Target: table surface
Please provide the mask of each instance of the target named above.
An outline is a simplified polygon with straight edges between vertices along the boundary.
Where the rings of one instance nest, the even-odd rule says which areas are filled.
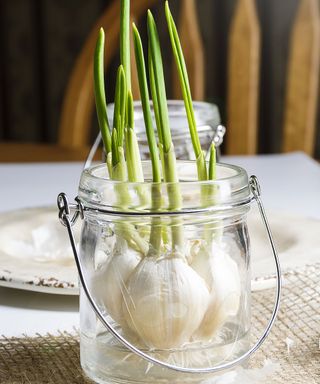
[[[292,213],[320,219],[320,202],[319,198],[320,184],[320,164],[301,153],[293,153],[291,154],[226,157],[222,158],[222,162],[236,164],[246,169],[249,175],[254,174],[258,177],[262,188],[263,200],[267,210],[277,210],[287,213]],[[0,287],[0,334],[8,337],[26,334],[31,336],[36,334],[55,333],[60,330],[72,331],[79,326],[78,304],[78,297],[53,295]],[[83,165],[82,163],[42,163],[40,164],[0,164],[0,176],[2,181],[0,191],[0,212],[35,206],[54,205],[59,192],[66,192],[71,200],[76,195],[79,178]]]

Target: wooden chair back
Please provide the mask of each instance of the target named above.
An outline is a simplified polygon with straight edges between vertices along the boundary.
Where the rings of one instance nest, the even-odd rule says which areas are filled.
[[[236,7],[231,26],[229,38],[228,55],[227,125],[227,154],[255,154],[257,151],[257,133],[258,129],[257,125],[258,111],[259,87],[260,51],[260,32],[258,20],[255,7],[254,0],[239,0]]]
[[[320,53],[320,25],[318,0],[300,0],[298,9],[291,36],[287,71],[286,94],[282,135],[282,148],[283,152],[302,151],[313,156],[315,147],[316,121],[318,106],[319,65]],[[259,72],[260,56],[260,30],[254,0],[239,0],[233,18],[229,39],[228,79],[227,132],[227,144],[226,149],[228,154],[253,154],[257,153],[258,119]]]
[[[227,116],[226,154],[256,154],[258,149],[259,77],[260,73],[261,42],[259,21],[257,16],[255,0],[237,0],[229,34],[228,55]],[[320,54],[320,31],[319,8],[317,0],[300,0],[296,18],[291,36],[287,75],[286,95],[283,128],[283,152],[301,150],[312,156],[314,151],[318,97],[319,62]],[[76,64],[66,95],[62,116],[59,141],[61,145],[76,147],[86,145],[88,138],[88,128],[93,110],[92,57],[98,25],[105,26],[108,32],[106,65],[108,65],[118,43],[119,25],[119,2],[115,2],[104,14],[93,29]],[[205,95],[205,62],[203,45],[198,24],[195,0],[181,0],[179,20],[179,30],[187,64],[193,96],[194,100],[203,100]],[[154,1],[140,1],[132,1],[132,15],[136,20]],[[175,69],[173,75],[173,95],[177,98],[182,98]],[[137,95],[137,79],[133,76],[134,89]]]
[[[80,160],[88,150],[92,115],[94,110],[93,72],[93,54],[98,30],[101,25],[106,29],[106,48],[105,65],[107,69],[118,50],[120,18],[120,2],[115,0],[106,10],[96,23],[86,41],[73,69],[64,98],[59,130],[58,144],[54,146],[38,145],[24,146],[12,144],[6,145],[0,144],[0,161],[18,160],[22,161],[39,160],[46,161],[55,160]],[[260,28],[256,10],[255,0],[237,0],[228,39],[227,119],[226,154],[257,154],[258,130],[260,57],[261,49]],[[301,150],[312,156],[314,152],[316,125],[316,115],[318,103],[318,92],[320,45],[320,25],[318,0],[301,0],[291,36],[287,75],[286,95],[283,128],[283,151]],[[181,7],[178,22],[179,29],[188,69],[193,96],[194,100],[203,100],[205,85],[204,51],[198,23],[195,0],[180,0]],[[138,0],[131,3],[132,20],[138,21],[148,8],[155,4],[158,0]],[[176,98],[181,98],[178,81],[174,70],[173,93]],[[138,84],[135,72],[135,66],[132,61],[133,75],[133,94],[138,97]]]
[[[303,151],[312,156],[315,148],[316,124],[318,105],[319,70],[320,60],[320,27],[319,4],[318,0],[301,0],[292,34],[288,70],[286,99],[283,132],[284,136],[283,145],[283,151],[287,152],[299,150]]]

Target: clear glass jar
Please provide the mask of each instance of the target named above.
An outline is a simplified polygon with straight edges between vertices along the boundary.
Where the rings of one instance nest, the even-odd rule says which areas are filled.
[[[250,260],[249,242],[246,219],[249,210],[250,192],[247,173],[239,167],[222,164],[217,165],[217,180],[201,182],[196,181],[196,164],[192,161],[177,161],[180,183],[152,184],[151,165],[147,160],[143,164],[146,183],[125,183],[109,180],[105,163],[82,171],[78,197],[86,208],[80,247],[80,257],[90,289],[101,311],[116,330],[134,345],[163,361],[190,368],[202,368],[233,360],[243,354],[249,347],[251,313]],[[204,383],[211,378],[209,374],[191,374],[179,373],[147,362],[127,349],[104,328],[92,309],[82,289],[80,293],[81,364],[88,377],[99,383]],[[172,199],[173,194],[182,198]]]
[[[193,104],[198,133],[202,149],[207,153],[213,140],[215,141],[217,148],[221,145],[225,131],[224,127],[220,125],[221,121],[219,111],[217,106],[211,103],[194,101]],[[187,117],[183,100],[168,100],[168,108],[170,125],[173,143],[175,148],[176,157],[179,159],[190,160],[194,159],[194,155],[189,131]],[[135,100],[134,105],[134,111],[135,129],[139,143],[140,152],[142,160],[150,159],[149,150],[146,136],[145,127],[141,102]],[[109,119],[113,117],[114,104],[108,104],[108,113]],[[154,128],[156,128],[153,108],[151,102],[151,108],[154,124]],[[217,152],[219,153],[219,148]]]

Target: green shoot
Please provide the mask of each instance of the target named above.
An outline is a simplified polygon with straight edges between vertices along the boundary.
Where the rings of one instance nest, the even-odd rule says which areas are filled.
[[[169,121],[164,77],[162,59],[159,38],[155,22],[150,9],[148,12],[148,35],[150,46],[149,44],[151,59],[151,69],[149,69],[151,76],[154,80],[156,100],[153,100],[153,104],[158,108],[158,118],[159,120],[157,128],[160,142],[163,146],[164,152],[169,152],[171,148],[172,144],[171,134],[169,126]],[[169,180],[173,182],[177,180]]]
[[[128,88],[127,103],[127,117],[128,115],[127,124],[127,128],[135,129],[134,128],[134,112],[133,97],[132,93]]]
[[[176,159],[170,131],[164,76],[159,38],[155,22],[151,12],[148,10],[148,28],[149,50],[149,69],[153,102],[156,114],[156,120],[159,139],[160,143],[159,146],[162,159],[164,180],[168,183],[168,196],[170,208],[174,210],[180,208],[182,203],[181,200],[178,175],[177,174]],[[183,247],[183,234],[179,219],[173,219],[172,232],[172,249]]]
[[[138,144],[137,138],[134,129],[134,111],[132,95],[131,91],[129,91],[128,94],[127,108],[128,118],[128,126],[126,130],[126,155],[128,174],[128,180],[131,182],[143,182],[144,180],[143,172]]]
[[[151,53],[150,43],[148,43],[148,60],[149,72],[150,84],[151,94],[153,102],[153,107],[155,118],[156,123],[156,127],[160,127],[161,123],[159,114],[160,114],[158,103],[156,88],[155,80],[154,76],[154,72]],[[163,141],[161,133],[161,130],[158,131],[158,132],[159,141],[162,145]]]
[[[126,162],[123,148],[122,147],[118,147],[117,153],[118,163],[115,165],[113,165],[113,169],[112,176],[113,180],[122,181],[127,181],[127,173]],[[121,198],[119,199],[122,200],[122,204],[125,205],[130,201],[130,197],[126,190],[126,188],[122,187],[123,191],[119,194]],[[119,191],[121,192],[121,190],[119,187]]]
[[[94,88],[96,107],[99,125],[106,153],[107,156],[111,150],[111,137],[109,123],[107,113],[104,77],[104,54],[105,36],[103,28],[100,28],[99,34],[95,50],[94,59]]]
[[[153,123],[150,106],[146,70],[145,62],[143,52],[143,48],[142,43],[139,32],[134,23],[133,26],[133,34],[135,53],[137,70],[141,100],[143,111],[146,130],[152,165],[153,181],[156,182],[161,182],[161,173],[158,150],[154,130]]]
[[[130,50],[130,0],[121,0],[120,26],[120,59],[124,69],[127,85],[127,89],[131,91],[131,73]]]
[[[148,142],[152,166],[153,182],[155,183],[152,187],[152,206],[155,211],[161,207],[161,173],[158,149],[154,130],[149,98],[146,69],[141,38],[138,30],[133,23],[133,34],[135,53],[136,63],[141,99]],[[152,218],[152,225],[150,235],[150,247],[149,254],[151,255],[158,254],[161,246],[161,237],[162,230],[161,223],[161,219],[157,218]]]
[[[198,175],[199,180],[207,180],[207,173],[204,153],[202,151],[197,129],[194,113],[190,86],[185,61],[177,29],[169,7],[168,1],[165,2],[165,10],[168,28],[173,52],[177,68],[184,101],[185,105],[191,138],[194,151],[197,163]]]
[[[115,127],[112,132],[112,166],[116,166],[119,162],[120,160],[118,155],[118,151],[117,140],[118,139],[117,130]]]
[[[126,117],[127,92],[126,85],[125,73],[122,65],[120,65],[118,69],[117,75],[115,97],[114,110],[113,129],[117,129],[117,147],[123,147],[124,134]],[[113,160],[113,164],[116,165],[115,160]]]
[[[210,149],[209,169],[209,180],[215,180],[216,178],[216,149],[214,143],[212,143]]]

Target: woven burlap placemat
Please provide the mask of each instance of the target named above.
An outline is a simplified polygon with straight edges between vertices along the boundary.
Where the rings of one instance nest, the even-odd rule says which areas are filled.
[[[320,319],[320,264],[313,266],[307,267],[302,271],[293,271],[285,275],[281,309],[276,323],[268,339],[250,361],[250,367],[261,367],[266,358],[280,364],[280,368],[268,379],[267,383],[290,384],[315,384],[320,383],[320,354],[319,341]],[[35,337],[9,338],[1,337],[0,342],[0,384],[33,383],[71,384],[91,383],[83,374],[80,366],[79,355],[79,342],[78,335],[62,332],[57,336],[48,335]],[[265,325],[273,306],[274,295],[272,290],[264,290],[253,294],[253,336],[257,337]],[[257,384],[262,382],[257,380]]]

